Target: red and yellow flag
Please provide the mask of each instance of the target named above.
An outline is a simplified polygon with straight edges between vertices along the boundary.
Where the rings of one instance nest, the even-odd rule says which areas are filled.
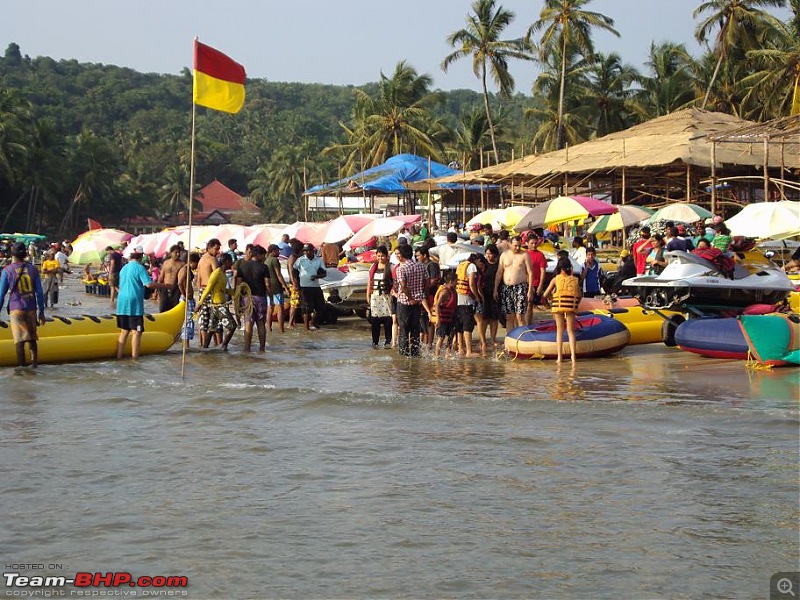
[[[244,104],[245,96],[244,84],[246,76],[244,67],[219,51],[196,40],[194,40],[194,63],[193,96],[194,103],[212,109],[230,113],[238,113]]]

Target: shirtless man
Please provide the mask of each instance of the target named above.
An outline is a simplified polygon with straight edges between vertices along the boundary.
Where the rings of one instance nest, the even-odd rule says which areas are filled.
[[[521,249],[521,236],[515,236],[511,241],[511,250],[500,255],[498,269],[494,285],[494,299],[500,302],[501,309],[506,315],[506,327],[508,331],[525,324],[525,317],[528,304],[532,302],[535,289],[533,285],[533,270],[530,257],[527,252]],[[500,289],[501,281],[504,285],[501,298]]]
[[[194,284],[198,292],[202,293],[209,282],[211,275],[218,266],[218,257],[221,251],[221,244],[220,240],[216,238],[212,238],[207,242],[206,251],[201,257],[196,270],[196,276]],[[211,321],[210,305],[200,306],[200,323],[207,323]],[[201,325],[200,330],[200,345],[205,347],[205,340],[207,335],[213,335],[214,332],[205,331]]]
[[[178,273],[185,264],[180,258],[180,247],[176,244],[171,247],[169,253],[169,258],[164,262],[157,282],[166,286],[160,290],[159,297],[159,312],[166,312],[177,305],[181,294],[178,288]]]

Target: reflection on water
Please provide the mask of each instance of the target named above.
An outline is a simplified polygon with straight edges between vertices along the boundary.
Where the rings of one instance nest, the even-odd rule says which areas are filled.
[[[798,368],[755,373],[736,361],[712,361],[656,345],[629,348],[616,357],[567,363],[497,359],[403,359],[390,350],[372,350],[364,323],[343,324],[336,329],[271,337],[266,354],[190,352],[186,381],[180,381],[179,352],[122,363],[111,361],[40,368],[36,373],[0,369],[4,410],[0,416],[4,556],[31,562],[61,562],[76,570],[188,575],[192,597],[664,597],[761,597],[772,572],[794,568],[797,556]]]

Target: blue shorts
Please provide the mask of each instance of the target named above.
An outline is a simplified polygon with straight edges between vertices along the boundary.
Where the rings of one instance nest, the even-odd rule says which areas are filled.
[[[277,306],[282,307],[284,303],[284,294],[285,293],[281,292],[279,293],[273,294],[271,298],[271,302],[272,306]]]

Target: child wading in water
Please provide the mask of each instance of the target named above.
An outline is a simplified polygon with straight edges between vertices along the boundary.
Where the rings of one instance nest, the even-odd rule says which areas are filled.
[[[544,298],[551,298],[550,305],[556,322],[557,362],[562,362],[562,347],[564,330],[566,325],[572,362],[576,363],[575,315],[581,299],[581,285],[579,279],[573,275],[570,259],[561,257],[558,261],[556,268],[556,274],[543,295]]]

